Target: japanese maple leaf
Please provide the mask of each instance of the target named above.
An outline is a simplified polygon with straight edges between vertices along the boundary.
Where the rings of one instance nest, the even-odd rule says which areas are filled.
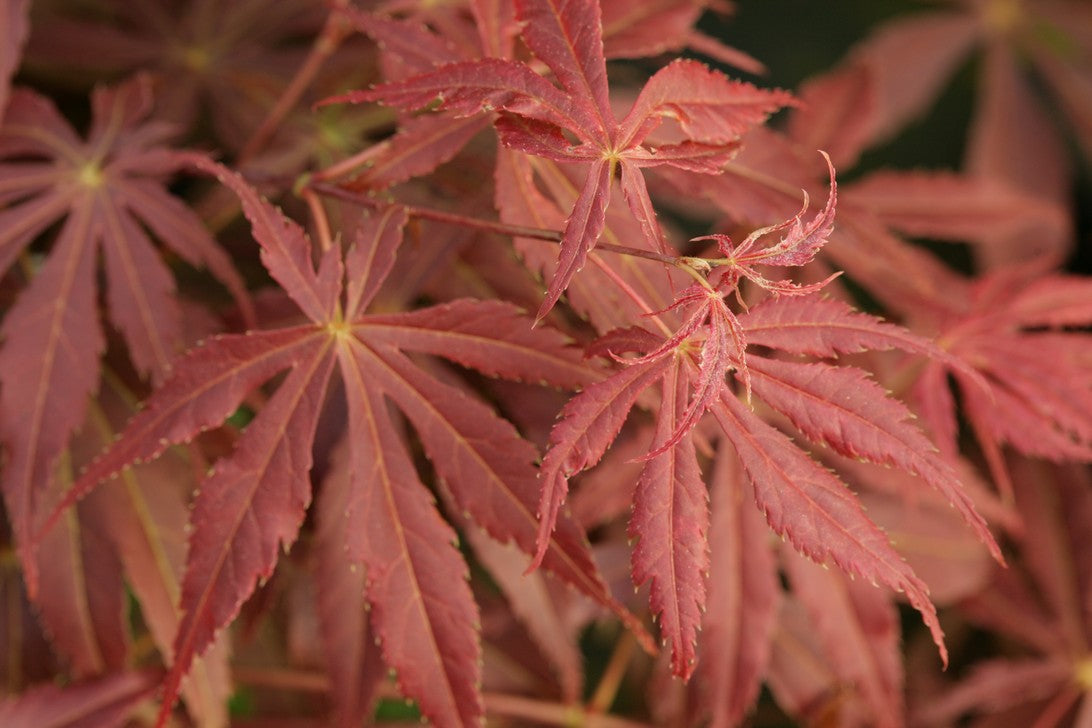
[[[1088,525],[1092,520],[1092,484],[1086,467],[1060,466],[1024,458],[1013,458],[1012,465],[1016,504],[1028,528],[1020,544],[1020,562],[1012,569],[997,572],[987,588],[960,604],[960,610],[971,622],[1004,637],[1005,652],[980,661],[957,684],[937,694],[925,696],[913,712],[916,726],[949,725],[962,715],[991,716],[995,725],[1085,726],[1092,717],[1092,621],[1089,617],[1088,597],[1092,576],[1092,542]]]
[[[842,188],[838,227],[821,253],[919,333],[940,339],[950,358],[929,363],[917,388],[917,403],[938,444],[948,456],[956,454],[956,408],[945,373],[953,364],[962,371],[955,376],[973,423],[999,485],[1005,490],[1004,468],[998,466],[997,448],[1003,443],[1019,443],[1027,452],[1052,457],[1087,458],[1088,417],[1084,391],[1078,387],[1071,396],[1063,383],[1086,382],[1087,337],[1066,329],[1088,324],[1088,289],[1080,280],[1053,276],[1050,283],[1025,287],[1031,273],[999,272],[978,283],[961,276],[932,254],[906,240],[903,235],[976,242],[976,249],[989,249],[991,240],[1020,233],[1034,246],[1038,230],[1057,232],[1064,213],[1054,206],[992,183],[953,174],[883,171]],[[760,129],[721,176],[711,178],[703,188],[683,187],[703,195],[735,219],[765,221],[799,203],[779,180],[791,180],[805,186],[813,173],[795,140]],[[794,113],[790,130],[812,144],[822,140],[846,158],[855,147],[854,134],[828,122],[814,106]],[[834,119],[852,116],[854,94],[831,94],[825,111]],[[833,85],[844,92],[860,81],[844,77]],[[691,184],[679,175],[669,179],[683,186]],[[1057,365],[1067,374],[1060,378],[1051,372]],[[997,386],[993,396],[983,387],[990,382]]]
[[[933,102],[947,80],[970,51],[978,47],[987,58],[982,67],[984,102],[975,126],[974,155],[981,154],[983,145],[992,146],[991,155],[1000,153],[1001,134],[1019,132],[1022,125],[1036,122],[1034,127],[1024,126],[1024,131],[1047,131],[1037,124],[1042,118],[1037,94],[1031,93],[1027,78],[1003,79],[1004,75],[1017,70],[1014,62],[1025,59],[1041,76],[1062,112],[1068,112],[1079,141],[1092,152],[1092,128],[1089,124],[1090,93],[1088,59],[1092,14],[1086,4],[1073,0],[1045,3],[1022,3],[1003,0],[949,0],[950,7],[894,20],[880,27],[853,52],[860,63],[873,67],[884,102],[875,121],[877,132],[889,134]],[[912,74],[902,64],[914,50],[926,44],[938,51]],[[1027,165],[1033,159],[1021,150],[1010,150],[1016,157],[1010,164]],[[1055,158],[1041,161],[1053,166]],[[1002,64],[995,63],[999,56],[1006,59]]]
[[[939,344],[991,384],[987,391],[973,383],[966,372],[951,372],[962,396],[961,414],[969,421],[1002,492],[1012,496],[1001,448],[1007,445],[1026,455],[1058,461],[1092,461],[1092,337],[1084,329],[1092,322],[1092,282],[1078,277],[1053,274],[1029,280],[1019,271],[998,271],[972,281],[956,279],[938,308],[943,313],[921,324],[936,329]],[[958,433],[956,403],[947,383],[948,368],[941,362],[931,362],[917,384],[923,415],[946,452],[956,452]]]
[[[739,725],[764,679],[781,707],[804,725],[828,699],[839,706],[845,725],[904,726],[902,635],[894,596],[835,569],[826,569],[804,559],[771,535],[762,515],[753,507],[754,492],[733,449],[724,442],[717,450],[710,479],[711,503],[709,595],[703,620],[697,672],[688,689],[717,728]],[[879,477],[861,472],[882,467],[822,451],[816,453],[826,464],[835,464],[841,477],[856,492],[879,481],[886,492],[866,492],[860,495],[869,517],[883,528],[902,556],[930,587],[932,600],[939,606],[978,591],[991,568],[989,556],[971,532],[961,532],[960,517],[942,495],[917,489],[914,475],[885,468]],[[786,574],[791,589],[782,594],[781,575]],[[863,714],[860,721],[849,720],[849,714]],[[799,627],[808,638],[800,645]]]
[[[738,455],[769,525],[815,562],[832,561],[842,569],[904,592],[926,621],[943,656],[947,655],[927,588],[892,548],[882,530],[866,518],[860,505],[840,479],[739,402],[727,378],[728,372],[784,417],[806,438],[849,456],[895,466],[915,474],[949,500],[999,560],[1000,551],[951,469],[920,430],[910,424],[911,412],[855,367],[772,358],[744,352],[748,342],[792,354],[831,357],[842,351],[895,348],[942,356],[940,351],[901,329],[853,312],[842,304],[789,295],[815,293],[807,287],[771,282],[749,267],[754,264],[789,265],[807,263],[826,241],[832,228],[835,196],[833,184],[827,207],[806,224],[799,216],[770,229],[790,231],[783,239],[763,249],[756,243],[768,230],[760,230],[735,249],[721,240],[728,267],[717,285],[696,286],[680,294],[678,304],[693,307],[693,314],[674,335],[662,338],[640,328],[606,335],[595,350],[613,355],[644,351],[608,379],[590,385],[565,406],[542,464],[539,543],[540,555],[565,496],[569,477],[599,462],[642,392],[659,383],[662,394],[655,434],[636,490],[630,532],[638,541],[632,556],[635,582],[651,581],[650,604],[671,647],[674,673],[687,678],[693,669],[695,636],[705,595],[703,575],[707,572],[705,491],[690,434],[704,412],[711,411]],[[739,317],[723,301],[743,276],[766,283],[778,296]]]
[[[610,187],[617,171],[628,204],[648,243],[660,250],[665,244],[640,169],[648,166],[666,165],[715,175],[736,150],[740,134],[792,100],[784,91],[766,91],[735,81],[696,62],[679,60],[650,77],[627,115],[619,122],[610,106],[599,5],[593,0],[516,0],[516,11],[525,45],[553,72],[560,89],[525,63],[496,58],[451,63],[422,74],[341,97],[352,102],[377,101],[411,111],[438,101],[440,107],[461,116],[497,111],[494,123],[502,143],[513,150],[561,162],[586,164],[583,187],[564,224],[559,263],[537,317],[541,318],[553,307],[577,271],[581,269],[603,229]],[[683,140],[655,148],[645,142],[666,117],[676,121]]]
[[[953,375],[962,395],[962,415],[970,421],[1001,491],[1009,491],[999,448],[1007,444],[1027,454],[1056,459],[1089,459],[1092,428],[1087,382],[1089,338],[1078,330],[1092,322],[1092,289],[1081,279],[1052,273],[1049,241],[1065,236],[1069,217],[1063,208],[990,181],[951,174],[883,171],[872,174],[844,189],[840,231],[827,252],[915,330],[933,337],[966,367]],[[1024,249],[1019,256],[1036,262],[989,272],[975,279],[957,274],[931,255],[905,242],[898,234],[945,241],[960,240],[975,243],[976,256],[989,265],[998,241],[1014,239]],[[950,455],[957,453],[957,415],[944,364],[936,360],[927,366],[916,389],[921,411],[941,448]],[[824,128],[812,112],[801,112],[798,130]],[[832,129],[828,139],[843,149],[852,146],[835,141],[846,138]],[[852,84],[844,77],[835,84],[843,89]],[[852,107],[844,106],[835,118],[848,114]],[[920,30],[936,27],[924,20]]]
[[[186,563],[186,542],[191,494],[200,474],[191,459],[195,453],[175,448],[154,461],[129,468],[117,478],[108,481],[75,506],[81,517],[81,528],[106,523],[106,539],[120,564],[119,575],[124,577],[126,588],[119,597],[134,597],[139,602],[142,620],[160,653],[169,657],[182,614],[179,608],[179,596]],[[229,635],[223,633],[191,668],[180,692],[190,716],[199,724],[222,725],[227,719],[227,700],[233,688],[229,663]],[[73,443],[73,474],[111,444],[124,424],[137,410],[138,398],[124,388],[117,377],[105,377],[87,423]],[[43,585],[49,572],[56,569],[42,552]],[[96,585],[104,580],[90,573],[88,581]],[[96,568],[88,555],[84,560],[87,570]],[[76,601],[63,606],[72,611]]]
[[[35,549],[40,575],[34,601],[35,614],[50,636],[50,646],[77,681],[121,671],[133,657],[135,644],[133,624],[126,618],[128,598],[134,597],[140,606],[141,621],[162,653],[169,656],[181,614],[176,604],[185,561],[185,535],[195,468],[181,453],[173,452],[152,463],[134,467],[89,495],[66,514]],[[115,439],[116,429],[135,412],[137,399],[123,387],[120,376],[108,374],[84,421],[55,468],[56,477],[44,499],[62,497],[77,471]],[[212,726],[226,723],[226,700],[231,690],[225,644],[219,644],[195,664],[181,692],[191,716]]]
[[[840,222],[821,256],[829,266],[842,271],[887,307],[892,316],[919,317],[924,309],[932,309],[950,293],[957,275],[936,256],[906,238],[913,235],[942,242],[972,242],[976,256],[988,258],[996,240],[1020,234],[1028,247],[1036,247],[1042,237],[1053,238],[1066,228],[1068,215],[1059,205],[1036,199],[1001,184],[954,173],[883,170],[841,187]],[[812,163],[815,148],[829,149],[836,165],[843,158],[843,173],[859,148],[855,133],[843,122],[856,114],[850,89],[864,83],[863,79],[841,78],[837,84],[842,93],[803,94],[810,106],[791,112],[788,136],[761,127],[751,131],[738,156],[726,165],[723,174],[700,181],[667,169],[660,174],[683,194],[702,197],[724,213],[732,222],[762,225],[782,219],[800,206],[799,188],[814,190],[821,167]]]
[[[399,2],[382,2],[370,12],[350,8],[339,10],[339,16],[371,38],[378,46],[380,63],[387,81],[401,81],[447,64],[483,58],[512,58],[517,27],[513,3],[475,0],[467,8],[440,4],[420,4],[411,7]],[[705,54],[748,71],[760,73],[762,64],[697,32],[693,27],[707,3],[690,0],[660,0],[635,4],[624,0],[601,4],[604,56],[630,58],[654,56],[689,44]],[[357,189],[383,187],[432,171],[440,163],[450,160],[478,131],[491,123],[488,116],[457,117],[454,113],[443,112],[402,120],[396,133],[357,156],[351,186]],[[331,170],[346,171],[343,165],[335,165]]]
[[[706,330],[700,354],[701,375],[695,395],[664,444],[649,453],[647,458],[654,457],[677,443],[682,436],[696,425],[699,418],[720,395],[726,384],[725,376],[731,367],[737,370],[750,399],[751,381],[745,358],[745,337],[738,320],[724,300],[726,294],[738,293],[738,284],[744,277],[776,295],[797,296],[817,292],[835,276],[814,284],[800,285],[787,280],[770,281],[756,269],[755,265],[800,266],[809,263],[825,243],[833,229],[837,191],[834,168],[825,155],[830,173],[830,194],[824,210],[805,225],[802,218],[808,207],[807,194],[801,211],[794,217],[779,224],[755,230],[737,247],[727,235],[707,236],[716,241],[722,259],[692,259],[696,265],[719,267],[714,284],[695,285],[680,293],[672,307],[693,306],[693,313],[675,333],[652,351],[627,364],[643,364],[673,353],[701,329]],[[776,244],[760,247],[763,237],[782,231],[789,231]]]
[[[483,3],[472,3],[481,39],[474,37],[475,30],[461,12],[454,12],[454,8],[439,6],[420,8],[411,17],[396,19],[352,8],[339,11],[339,16],[375,42],[381,50],[380,60],[386,80],[395,80],[420,74],[440,65],[481,57],[484,45],[496,54],[502,53],[499,26],[504,20],[489,14]],[[488,117],[457,118],[448,112],[403,120],[396,133],[350,159],[355,163],[347,171],[343,162],[318,173],[318,178],[330,178],[351,170],[354,176],[346,185],[358,190],[384,188],[433,171],[441,164],[450,160],[480,131],[489,125]],[[443,34],[431,31],[428,24],[437,25],[450,32]],[[468,47],[455,41],[467,39],[477,43]],[[322,101],[324,106],[342,97]]]
[[[317,613],[320,619],[319,628],[330,678],[334,717],[331,726],[359,726],[373,714],[375,697],[386,672],[374,630],[369,626],[366,593],[367,575],[364,569],[357,568],[346,548],[352,523],[346,516],[352,495],[349,444],[346,437],[333,452],[332,465],[314,507],[316,527],[312,551]]]
[[[234,454],[218,461],[200,488],[194,505],[188,562],[181,590],[181,618],[159,722],[162,726],[192,660],[237,613],[259,579],[268,578],[275,565],[279,546],[293,543],[309,503],[312,441],[334,369],[339,369],[348,412],[349,476],[343,483],[350,557],[363,564],[372,624],[388,666],[397,671],[401,688],[436,725],[466,725],[480,722],[478,618],[452,528],[443,520],[416,471],[387,402],[393,402],[415,429],[438,474],[460,508],[494,537],[531,552],[535,547],[536,450],[490,408],[416,366],[408,354],[433,354],[491,375],[571,386],[587,381],[590,374],[557,333],[531,331],[530,322],[508,303],[460,300],[407,313],[363,313],[393,265],[406,213],[391,207],[366,220],[345,255],[335,246],[324,252],[317,270],[312,267],[310,244],[301,228],[265,201],[236,174],[199,156],[179,157],[215,175],[238,195],[261,248],[262,263],[310,322],[298,326],[217,337],[189,352],[112,446],[73,486],[67,501],[80,497],[99,481],[132,463],[159,456],[166,448],[224,420],[251,391],[285,370],[284,380],[240,438]],[[573,521],[563,521],[545,556],[550,570],[635,623],[609,594],[593,563],[583,533]]]
[[[306,0],[284,0],[273,5],[255,0],[224,3],[213,0],[201,0],[182,4],[151,2],[136,4],[111,0],[104,4],[111,22],[103,22],[100,15],[88,17],[87,8],[65,4],[47,7],[36,20],[27,53],[36,63],[86,69],[103,76],[116,77],[139,71],[149,72],[155,80],[157,100],[156,117],[177,124],[185,132],[191,131],[202,113],[210,117],[215,135],[233,148],[242,146],[278,97],[299,55],[291,43],[322,26],[322,7]]]
[[[190,264],[207,266],[244,304],[248,301],[242,282],[225,253],[216,245],[198,217],[165,189],[165,177],[179,167],[163,146],[171,132],[165,124],[146,121],[152,107],[148,79],[141,77],[116,88],[99,88],[92,96],[92,123],[86,140],[81,139],[47,99],[27,90],[14,91],[0,129],[0,271],[7,271],[17,256],[53,224],[61,223],[49,254],[4,317],[0,333],[0,439],[8,454],[1,487],[20,544],[30,536],[40,492],[49,484],[52,465],[86,412],[86,401],[99,382],[99,357],[105,344],[98,316],[96,262],[100,256],[104,263],[105,299],[110,322],[119,330],[137,370],[162,382],[182,347],[181,315],[171,274],[155,247],[152,236]],[[24,565],[33,590],[34,569],[24,553]]]

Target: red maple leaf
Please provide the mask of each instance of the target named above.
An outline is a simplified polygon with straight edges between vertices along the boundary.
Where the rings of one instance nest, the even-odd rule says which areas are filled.
[[[748,342],[792,354],[831,357],[839,352],[897,348],[944,357],[942,352],[904,330],[853,311],[843,304],[793,295],[814,293],[813,288],[770,282],[751,267],[757,264],[790,265],[807,263],[826,241],[832,228],[835,202],[832,168],[832,188],[826,208],[805,225],[800,216],[756,233],[736,248],[720,239],[726,270],[713,284],[706,281],[679,294],[678,305],[693,307],[693,313],[676,333],[663,338],[640,328],[606,335],[596,348],[615,357],[637,351],[616,374],[585,389],[565,406],[541,469],[539,558],[566,494],[568,478],[597,463],[614,440],[639,396],[659,382],[662,394],[655,432],[635,494],[630,532],[638,541],[633,553],[634,581],[651,581],[650,604],[672,649],[672,671],[685,678],[692,672],[708,567],[705,491],[690,434],[704,412],[711,411],[740,460],[770,526],[808,557],[904,592],[922,614],[945,660],[947,654],[928,590],[897,553],[840,479],[740,402],[725,375],[732,370],[738,382],[784,416],[808,440],[824,444],[845,455],[895,466],[914,473],[951,503],[1000,561],[1000,550],[959,483],[955,471],[938,454],[926,436],[909,423],[913,414],[856,367],[788,360],[744,352]],[[723,300],[743,277],[762,282],[778,296],[737,317]],[[789,233],[769,247],[759,248],[758,240],[775,229]]]
[[[1024,454],[1058,461],[1092,461],[1092,386],[1087,369],[1092,356],[1092,336],[1081,330],[1092,322],[1092,287],[1086,279],[1053,273],[1030,280],[1019,270],[1002,270],[971,281],[954,278],[944,299],[936,301],[937,316],[920,324],[936,331],[939,343],[991,385],[985,390],[964,371],[951,371],[962,397],[962,411],[980,444],[999,489],[1010,498],[1012,493],[1002,450],[1007,445]],[[923,413],[943,450],[957,452],[958,422],[955,402],[947,382],[948,368],[940,361],[929,364],[916,386]]]
[[[68,5],[44,6],[36,19],[27,54],[35,63],[50,67],[60,65],[94,71],[99,78],[116,78],[137,72],[149,73],[156,88],[156,115],[189,134],[206,114],[218,138],[234,149],[242,146],[284,89],[287,74],[301,54],[297,43],[322,25],[322,8],[306,0],[285,0],[273,6],[257,0],[243,0],[226,4],[213,0],[177,4],[153,2],[137,4],[111,0],[96,8]]]
[[[727,77],[694,61],[676,61],[650,77],[626,116],[619,121],[610,107],[599,4],[587,1],[520,0],[516,2],[516,17],[523,22],[521,37],[529,49],[553,74],[561,89],[525,63],[497,58],[449,63],[431,71],[339,97],[350,102],[377,101],[411,111],[439,101],[439,107],[462,117],[497,111],[494,123],[503,144],[511,149],[560,162],[585,164],[586,170],[580,192],[565,221],[558,265],[538,314],[540,319],[552,308],[584,263],[603,230],[612,181],[619,172],[625,199],[648,244],[659,250],[665,245],[640,168],[663,165],[715,175],[737,150],[740,135],[792,100],[788,93],[765,91]],[[647,138],[666,118],[675,121],[681,133],[681,141],[653,148]]]
[[[1020,560],[1011,570],[997,570],[987,587],[961,604],[961,613],[974,624],[1005,637],[1000,653],[978,661],[958,683],[922,700],[914,716],[916,726],[949,725],[963,713],[992,717],[997,725],[1083,725],[1092,715],[1092,660],[1089,655],[1092,636],[1087,597],[1092,579],[1092,543],[1088,526],[1092,513],[1092,483],[1086,468],[1072,465],[1060,466],[1019,457],[1011,459],[1015,501],[1028,530],[1020,540]]]
[[[39,494],[49,485],[51,468],[74,428],[83,421],[88,397],[98,385],[104,340],[98,314],[96,261],[103,258],[108,318],[120,332],[137,369],[157,382],[166,377],[183,345],[181,313],[171,272],[159,255],[149,233],[188,263],[206,266],[243,304],[248,300],[241,279],[196,215],[165,190],[165,178],[179,166],[164,146],[171,133],[166,124],[147,121],[152,105],[148,79],[142,76],[117,88],[99,88],[92,96],[92,123],[86,140],[81,139],[48,99],[26,90],[15,90],[0,127],[0,175],[5,181],[0,197],[0,272],[7,271],[17,257],[53,224],[63,220],[49,253],[5,317],[0,332],[0,440],[9,452],[1,487],[22,549],[33,528]],[[35,568],[23,553],[32,592]]]
[[[411,7],[395,2],[381,4],[371,12],[351,8],[340,10],[339,15],[373,40],[379,48],[386,81],[400,81],[435,70],[437,66],[483,58],[512,58],[517,26],[513,3],[488,3],[471,1],[469,18],[463,8],[435,4]],[[711,57],[751,72],[761,72],[763,66],[748,56],[696,31],[693,27],[707,3],[690,0],[672,0],[636,4],[623,0],[601,3],[604,57],[609,58],[631,58],[653,56],[688,45]],[[395,135],[373,146],[332,169],[339,173],[351,170],[355,173],[350,185],[356,189],[388,186],[431,171],[440,163],[451,159],[477,131],[491,123],[488,116],[461,116],[442,112],[402,120]],[[353,93],[323,102],[358,98]],[[331,169],[319,174],[331,177]]]
[[[840,225],[822,253],[917,333],[937,338],[950,356],[928,364],[916,389],[918,407],[938,445],[951,457],[958,451],[956,405],[946,377],[951,372],[963,396],[966,415],[978,438],[1000,489],[1008,491],[999,448],[1009,443],[1026,453],[1058,459],[1088,459],[1091,427],[1085,390],[1071,391],[1060,383],[1086,380],[1087,336],[1075,330],[1089,322],[1088,285],[1079,279],[1057,275],[1036,282],[1032,276],[1051,270],[1050,255],[1020,270],[1000,270],[978,279],[964,277],[900,235],[927,237],[939,241],[971,241],[983,260],[990,261],[996,241],[1016,237],[1030,247],[1064,233],[1067,216],[1058,206],[1024,196],[998,183],[954,174],[882,171],[841,189]],[[778,179],[806,181],[811,175],[800,147],[790,139],[763,131],[728,167],[725,174],[711,180],[701,192],[736,218],[764,220],[797,203]],[[816,80],[803,98],[828,101],[793,113],[789,131],[805,144],[826,143],[845,159],[853,158],[864,142],[849,120],[860,117],[859,100],[870,93],[869,75],[843,71]]]
[[[665,52],[680,51],[685,47],[728,65],[753,74],[762,74],[765,70],[763,64],[745,53],[701,32],[695,26],[705,10],[723,13],[731,12],[732,7],[709,0],[659,0],[655,2],[635,3],[628,0],[601,0],[604,35],[604,52],[607,58],[632,58],[656,56]]]
[[[485,405],[416,366],[407,353],[437,355],[489,375],[572,387],[588,381],[591,374],[555,332],[534,330],[511,304],[464,299],[407,313],[364,313],[394,262],[406,213],[392,206],[366,220],[345,255],[336,246],[323,253],[317,272],[312,266],[310,244],[301,228],[259,197],[238,175],[199,156],[181,158],[216,175],[239,196],[261,248],[263,264],[310,322],[297,326],[216,337],[188,353],[112,447],[77,480],[61,508],[127,465],[159,456],[170,444],[189,440],[201,429],[220,424],[250,392],[286,369],[288,374],[240,438],[234,454],[217,462],[195,499],[187,569],[181,591],[182,620],[174,642],[174,661],[166,681],[161,725],[193,660],[236,615],[258,580],[272,574],[279,546],[294,542],[312,494],[309,479],[312,442],[334,368],[339,369],[348,413],[348,477],[327,484],[349,489],[341,495],[350,558],[363,564],[372,624],[387,664],[398,672],[401,687],[436,725],[462,725],[480,718],[478,619],[453,531],[437,511],[412,462],[387,402],[393,402],[416,431],[454,503],[494,537],[530,552],[535,549],[536,450]],[[590,557],[586,540],[576,523],[564,518],[544,550],[547,568],[621,615],[634,628],[638,624],[609,594]]]
[[[106,482],[77,504],[45,538],[36,553],[41,572],[35,606],[53,637],[54,646],[79,676],[89,676],[124,667],[134,647],[124,606],[129,593],[139,601],[142,618],[161,653],[169,656],[181,617],[178,600],[186,560],[186,535],[190,496],[197,481],[198,469],[188,458],[196,452],[177,449],[150,463],[134,466],[120,477]],[[98,396],[90,406],[88,416],[61,460],[53,496],[62,496],[80,469],[113,442],[119,430],[137,409],[137,397],[126,389],[116,372],[106,374]],[[226,701],[232,690],[227,640],[222,636],[193,666],[180,692],[189,713],[198,720],[213,723],[226,720]]]

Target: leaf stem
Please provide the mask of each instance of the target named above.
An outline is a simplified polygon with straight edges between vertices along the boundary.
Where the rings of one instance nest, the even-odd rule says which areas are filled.
[[[350,30],[340,11],[347,6],[347,0],[329,0],[330,12],[320,33],[316,38],[306,58],[278,99],[240,153],[236,166],[241,166],[267,144],[278,127],[293,109],[322,66],[337,49]]]
[[[591,712],[578,705],[567,706],[518,696],[485,692],[483,696],[487,713],[562,726],[580,726],[584,728],[648,728],[647,724],[641,723],[618,717]]]
[[[803,196],[801,189],[775,177],[745,166],[730,162],[723,166],[724,172],[762,185],[773,191],[781,193],[793,200],[802,200]]]
[[[320,251],[324,253],[331,248],[333,239],[327,216],[321,200],[312,188],[304,187],[301,194],[307,204],[316,228],[316,234],[320,247]]]
[[[690,276],[700,285],[712,292],[716,291],[701,272],[710,270],[710,266],[705,264],[705,260],[700,258],[685,257],[679,259],[675,266],[682,270]],[[697,262],[701,262],[701,264],[694,264]]]
[[[385,141],[368,146],[361,151],[334,164],[312,173],[312,180],[324,181],[340,177],[364,165],[374,157],[383,152],[386,147]]]
[[[635,640],[630,632],[624,632],[614,648],[607,666],[588,703],[589,708],[597,712],[607,712],[615,699],[629,663],[634,651]]]
[[[236,682],[248,685],[313,693],[328,693],[331,688],[329,679],[323,672],[312,670],[284,669],[234,665],[232,669],[232,676]]]
[[[419,206],[403,205],[408,216],[515,237],[529,238],[549,242],[560,243],[562,239],[561,231],[515,225],[472,217]],[[637,248],[609,243],[598,243],[593,250],[637,257],[683,268],[691,268],[691,258],[668,255]],[[387,203],[369,195],[356,192],[337,185],[315,181],[313,177],[305,188],[321,194],[376,209]]]

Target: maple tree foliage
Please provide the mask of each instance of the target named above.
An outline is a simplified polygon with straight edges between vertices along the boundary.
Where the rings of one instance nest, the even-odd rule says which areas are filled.
[[[365,726],[418,717],[433,725],[739,726],[1088,725],[1092,714],[1092,628],[1088,616],[1092,519],[1092,283],[1065,259],[1087,235],[1087,216],[1070,209],[1074,169],[1087,180],[1092,46],[1081,1],[961,0],[890,18],[869,28],[838,64],[785,91],[761,76],[797,32],[779,17],[778,42],[754,57],[709,31],[733,22],[729,3],[698,0],[520,0],[69,3],[0,0],[0,555],[0,724],[14,726]],[[982,51],[965,156],[945,170],[883,168],[885,145],[923,117],[971,51]]]
[[[447,546],[456,536],[435,512],[423,484],[414,492],[415,469],[399,440],[384,397],[392,399],[414,425],[458,506],[472,514],[496,538],[529,546],[535,529],[533,451],[508,425],[458,390],[417,371],[405,352],[433,353],[492,375],[575,386],[589,376],[560,339],[520,322],[511,306],[463,300],[409,313],[369,316],[363,313],[392,266],[405,222],[405,211],[395,206],[370,218],[358,231],[345,260],[331,247],[315,272],[308,259],[310,247],[301,229],[266,203],[238,176],[195,158],[238,193],[262,250],[263,263],[313,325],[219,337],[192,351],[110,450],[72,486],[71,498],[127,464],[148,459],[232,413],[250,390],[289,366],[292,372],[251,424],[232,457],[217,464],[196,501],[186,577],[182,585],[183,618],[174,647],[174,664],[167,683],[166,709],[192,659],[210,643],[215,632],[231,620],[259,577],[271,574],[278,544],[293,543],[308,502],[309,451],[332,369],[337,362],[347,402],[352,449],[347,510],[350,558],[363,563],[373,623],[389,665],[399,672],[402,687],[438,725],[472,722],[482,711],[475,694],[478,653],[473,627],[477,617],[457,552]],[[610,606],[616,605],[599,576],[578,530],[568,526],[549,547],[551,569]],[[234,552],[254,555],[242,561]]]
[[[608,189],[618,171],[626,200],[650,247],[662,250],[664,243],[640,168],[669,164],[690,171],[715,172],[734,152],[741,133],[790,100],[788,94],[763,90],[730,79],[695,62],[678,60],[651,77],[622,121],[616,119],[610,105],[598,3],[515,2],[516,17],[524,24],[521,37],[533,54],[550,68],[561,87],[560,91],[526,64],[507,60],[457,62],[367,91],[347,94],[345,101],[380,101],[413,111],[439,98],[440,106],[463,116],[480,111],[500,111],[495,124],[501,142],[509,148],[560,162],[587,162],[586,178],[564,226],[558,264],[537,317],[542,318],[558,300],[602,233],[609,196]],[[678,121],[683,137],[677,143],[653,147],[644,143],[665,117]],[[564,132],[573,135],[578,143],[570,143]]]
[[[165,190],[162,178],[173,170],[162,146],[170,128],[147,120],[152,104],[147,78],[139,77],[118,89],[97,89],[92,99],[92,125],[86,142],[81,141],[49,100],[29,91],[15,91],[6,109],[0,139],[5,184],[0,243],[0,270],[7,270],[35,237],[60,218],[65,219],[50,254],[7,315],[2,325],[4,340],[2,434],[10,459],[3,475],[3,492],[18,538],[26,540],[33,522],[38,495],[49,478],[52,465],[83,416],[87,398],[99,381],[98,359],[106,345],[97,318],[95,264],[99,249],[106,269],[108,315],[125,340],[135,367],[161,381],[184,344],[182,315],[169,269],[158,256],[146,228],[189,263],[206,266],[243,301],[247,299],[241,279],[196,215]]]
[[[1011,714],[1011,720],[1031,720],[1047,724],[1060,721],[1067,713],[1075,714],[1074,724],[1080,725],[1092,715],[1092,703],[1089,698],[1087,646],[1089,642],[1088,616],[1080,595],[1088,583],[1088,531],[1083,527],[1092,507],[1087,470],[1016,458],[1012,465],[1017,485],[1015,498],[1029,528],[1019,572],[998,573],[987,588],[965,600],[963,613],[970,622],[984,625],[1012,638],[1016,646],[1009,652],[980,661],[962,684],[952,688],[931,706],[921,706],[922,723],[934,724],[964,712]]]

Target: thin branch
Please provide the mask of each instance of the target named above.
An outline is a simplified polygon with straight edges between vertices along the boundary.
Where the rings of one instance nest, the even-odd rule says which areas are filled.
[[[241,166],[255,155],[272,137],[278,127],[293,109],[322,66],[337,49],[350,30],[340,11],[347,6],[347,0],[329,0],[332,7],[322,30],[315,40],[305,60],[266,117],[259,126],[240,153],[236,166]]]
[[[565,705],[506,694],[484,693],[483,696],[487,713],[562,726],[583,726],[587,728],[649,728],[648,724],[641,723],[618,717],[590,712],[578,705]]]
[[[496,221],[490,221],[422,207],[402,205],[408,216],[461,226],[515,237],[523,237],[552,242],[560,242],[562,237],[560,232],[552,230],[512,225]],[[316,193],[375,209],[380,208],[390,203],[371,196],[351,191],[337,185],[312,181],[306,186]]]
[[[521,237],[556,243],[560,243],[562,239],[562,232],[554,230],[513,225],[497,221],[491,221],[423,207],[403,205],[408,216],[515,237]],[[662,254],[642,249],[608,243],[597,243],[595,250],[642,258],[678,267],[689,268],[691,259]],[[372,208],[379,208],[389,203],[365,194],[357,193],[339,186],[312,180],[307,187],[317,193]]]
[[[377,156],[385,150],[386,146],[385,141],[367,147],[361,151],[328,167],[313,173],[312,180],[319,181],[331,180],[344,175],[367,163],[373,157]]]
[[[333,238],[325,210],[321,201],[313,189],[304,187],[301,194],[308,206],[316,228],[316,232],[321,252],[325,253],[332,245]]]
[[[589,706],[595,710],[603,712],[607,711],[614,702],[634,651],[635,639],[630,633],[625,632],[617,643],[606,668],[589,702]]]
[[[326,693],[330,691],[330,683],[328,678],[324,673],[314,670],[309,670],[270,668],[235,665],[232,669],[232,676],[235,682],[248,685],[275,688],[279,690],[289,690],[312,693]]]

